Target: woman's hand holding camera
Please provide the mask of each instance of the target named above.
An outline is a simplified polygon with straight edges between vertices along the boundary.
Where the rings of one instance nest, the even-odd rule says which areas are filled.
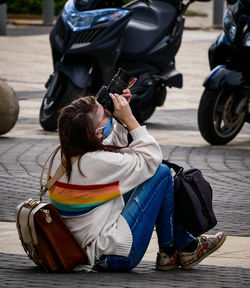
[[[113,115],[117,118],[124,124],[126,125],[129,130],[133,130],[140,126],[135,117],[133,116],[129,103],[131,99],[132,95],[130,92],[129,88],[133,86],[137,79],[135,77],[129,84],[128,88],[123,90],[123,94],[121,95],[115,93],[115,94],[109,93],[111,94],[109,94],[113,101],[114,105],[114,111]]]
[[[129,103],[132,97],[132,93],[131,95],[130,89],[135,83],[137,80],[137,78],[133,78],[135,79],[131,80],[128,86],[128,88],[123,90],[123,92],[122,96],[126,98]]]

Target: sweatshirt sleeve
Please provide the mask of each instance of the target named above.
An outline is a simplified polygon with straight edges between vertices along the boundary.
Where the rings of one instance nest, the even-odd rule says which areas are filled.
[[[123,147],[127,146],[128,142],[128,130],[122,125],[117,122],[115,122],[114,127],[114,129],[110,136],[103,141],[103,144],[106,145],[113,145],[121,147]]]
[[[119,182],[119,187],[121,194],[128,192],[154,175],[158,167],[162,161],[162,155],[160,147],[154,138],[150,135],[148,133],[145,126],[141,126],[130,132],[132,136],[133,140],[129,147],[124,149],[117,153],[100,151],[90,153],[84,157],[81,168],[83,169],[83,173],[88,177],[97,177],[99,182],[96,184],[104,184],[116,182]],[[93,162],[95,166],[93,170],[86,168],[93,166]],[[94,171],[95,175],[91,175]]]

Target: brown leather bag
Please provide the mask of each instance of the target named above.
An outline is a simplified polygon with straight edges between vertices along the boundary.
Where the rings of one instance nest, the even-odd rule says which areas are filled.
[[[29,199],[20,204],[16,209],[16,224],[20,240],[27,255],[38,265],[42,267],[49,272],[61,271],[62,272],[67,272],[81,264],[86,264],[87,259],[86,250],[81,247],[71,233],[65,224],[62,218],[55,207],[49,203],[42,202],[42,197],[49,188],[53,186],[57,179],[63,175],[65,171],[62,165],[59,166],[54,176],[44,185],[42,183],[43,174],[48,160],[47,160],[43,168],[40,180],[41,187],[40,200]],[[54,157],[59,149],[59,147],[53,152],[48,173],[48,178]]]

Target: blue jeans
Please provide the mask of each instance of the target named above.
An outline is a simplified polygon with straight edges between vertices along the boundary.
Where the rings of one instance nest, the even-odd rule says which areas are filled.
[[[173,243],[176,245],[177,250],[181,250],[191,242],[195,238],[181,227],[174,224],[174,197],[173,184],[171,172],[167,166],[162,164],[159,167],[154,176],[149,179],[134,189],[131,194],[122,213],[123,216],[130,227],[133,238],[132,246],[129,254],[127,257],[112,255],[104,256],[100,259],[104,259],[109,271],[128,271],[134,268],[141,260],[145,253],[151,238],[155,226],[158,239],[158,243],[159,247],[166,247]],[[125,198],[129,195],[125,194]]]

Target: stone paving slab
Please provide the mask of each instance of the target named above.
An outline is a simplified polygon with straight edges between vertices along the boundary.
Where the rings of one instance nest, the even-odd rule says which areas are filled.
[[[0,287],[77,287],[128,287],[193,287],[205,287],[209,288],[214,287],[249,287],[249,269],[240,268],[224,267],[209,265],[199,265],[197,268],[185,271],[180,269],[164,272],[154,271],[154,262],[150,261],[144,261],[140,263],[136,269],[129,273],[86,273],[78,271],[66,274],[52,273],[48,274],[40,270],[24,255],[15,255],[0,253]]]

